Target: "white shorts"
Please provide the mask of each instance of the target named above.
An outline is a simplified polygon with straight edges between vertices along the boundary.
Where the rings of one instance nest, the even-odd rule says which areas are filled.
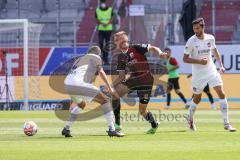
[[[202,79],[200,78],[195,78],[193,77],[192,81],[192,85],[193,93],[196,94],[201,94],[204,89],[207,85],[208,83],[209,87],[213,88],[214,87],[223,85],[223,82],[221,77],[219,73],[217,73],[207,78]]]
[[[65,88],[67,92],[70,96],[73,102],[77,103],[81,103],[83,101],[91,102],[100,92],[100,89],[92,84],[91,83],[87,83],[82,80],[77,80],[77,81],[73,79],[66,79],[64,83],[65,83]]]

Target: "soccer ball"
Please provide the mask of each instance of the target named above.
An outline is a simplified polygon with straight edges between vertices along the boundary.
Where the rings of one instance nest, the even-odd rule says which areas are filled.
[[[31,121],[28,121],[24,123],[24,129],[23,127],[24,133],[28,136],[32,136],[36,134],[37,132],[37,124],[35,122]]]

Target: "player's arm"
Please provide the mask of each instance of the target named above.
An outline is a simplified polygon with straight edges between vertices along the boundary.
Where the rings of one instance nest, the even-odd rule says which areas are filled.
[[[148,50],[149,52],[157,54],[160,58],[165,58],[166,57],[166,53],[162,52],[160,48],[155,46],[151,46],[151,44],[148,48]]]
[[[115,86],[125,80],[126,76],[125,70],[120,70],[118,71],[119,73],[118,77],[114,80],[113,85],[114,86]]]
[[[207,64],[207,59],[205,58],[201,59],[197,59],[190,57],[191,54],[193,50],[193,47],[190,40],[188,40],[185,47],[184,52],[184,54],[183,59],[184,63],[194,64],[198,64],[205,65]]]
[[[206,58],[200,59],[191,58],[189,55],[190,54],[184,54],[183,59],[184,63],[194,64],[198,64],[205,65],[207,64],[207,59]]]
[[[149,52],[159,55],[160,58],[164,58],[166,57],[166,53],[162,52],[160,48],[153,46],[152,46],[149,44],[138,44],[133,46],[139,53],[144,55],[145,54],[148,52]]]
[[[219,52],[217,48],[216,47],[215,39],[216,38],[212,37],[212,46],[211,44],[212,48],[213,54],[217,61],[220,67],[219,71],[220,69],[220,73],[224,73],[225,71],[225,67],[223,65],[221,57]]]
[[[168,72],[174,71],[175,70],[179,68],[180,67],[176,59],[172,57],[171,56],[170,63],[170,64],[174,66],[174,67],[168,70]]]
[[[126,74],[125,70],[126,66],[126,58],[123,54],[119,54],[118,57],[117,65],[117,69],[115,70],[117,70],[119,74],[117,78],[114,80],[113,85],[114,86],[115,86],[120,83],[126,79]]]
[[[220,67],[220,72],[223,73],[225,72],[225,67],[223,65],[221,57],[217,48],[214,48],[213,51],[214,56],[216,59]]]
[[[99,75],[106,85],[108,89],[108,90],[110,93],[111,94],[116,97],[118,98],[118,96],[115,92],[114,94],[114,91],[110,84],[108,80],[105,72],[101,66],[99,69]]]

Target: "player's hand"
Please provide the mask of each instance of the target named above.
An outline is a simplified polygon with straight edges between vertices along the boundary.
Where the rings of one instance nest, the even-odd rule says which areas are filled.
[[[165,59],[167,57],[167,53],[163,52],[159,55],[161,59]]]
[[[221,75],[222,74],[225,72],[225,67],[221,66],[223,67],[220,67],[219,71]]]
[[[207,58],[204,58],[200,60],[200,64],[205,65],[207,64],[208,60]]]

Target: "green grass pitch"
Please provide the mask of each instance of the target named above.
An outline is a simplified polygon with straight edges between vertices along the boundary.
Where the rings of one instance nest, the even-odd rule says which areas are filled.
[[[187,111],[179,111],[173,110],[161,111],[162,117],[160,117],[158,110],[153,111],[161,122],[159,129],[155,135],[146,135],[145,132],[149,127],[148,123],[137,117],[137,111],[131,110],[123,110],[122,113],[124,133],[128,135],[122,138],[109,138],[105,132],[107,128],[104,118],[102,117],[86,122],[78,122],[73,125],[72,130],[73,138],[65,138],[60,135],[61,130],[65,123],[56,118],[53,111],[4,111],[0,112],[0,160],[74,160],[78,159],[85,160],[121,160],[125,159],[132,160],[153,160],[157,159],[176,160],[218,160],[239,159],[240,155],[240,131],[233,133],[228,132],[223,129],[222,120],[220,111],[204,110],[197,110],[196,115],[197,132],[192,132],[188,130],[185,119],[182,117]],[[26,120],[32,120],[36,122],[39,128],[38,133],[32,137],[28,137],[24,135],[22,129],[23,125]],[[240,111],[233,110],[229,112],[230,118],[235,127],[240,129]],[[168,120],[166,117],[168,114]]]

